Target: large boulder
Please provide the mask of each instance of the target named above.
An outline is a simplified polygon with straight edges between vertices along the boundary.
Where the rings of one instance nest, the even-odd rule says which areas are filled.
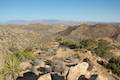
[[[45,74],[39,77],[37,80],[52,80],[51,77],[50,73],[46,74]]]
[[[81,75],[85,75],[87,70],[89,66],[90,65],[86,62],[83,62],[73,67],[71,67],[69,73],[67,77],[67,80],[78,80],[78,79]]]
[[[65,65],[62,61],[58,60],[54,60],[53,64],[51,65],[52,69],[52,72],[62,73],[64,70],[66,66]]]
[[[38,59],[37,59],[33,61],[33,66],[41,67],[45,67],[45,63],[44,60]]]
[[[43,69],[44,68],[45,70],[44,66],[45,68],[45,64],[44,60],[37,59],[33,61],[33,65],[32,70],[36,75],[39,75],[41,73],[40,69],[42,68]]]

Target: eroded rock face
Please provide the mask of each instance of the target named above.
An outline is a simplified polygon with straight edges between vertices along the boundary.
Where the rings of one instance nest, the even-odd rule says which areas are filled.
[[[83,62],[79,64],[74,67],[71,67],[69,73],[67,77],[67,80],[78,80],[79,76],[81,75],[85,75],[86,72],[89,66],[89,64],[85,62]]]
[[[52,80],[51,77],[50,73],[46,74],[45,74],[39,77],[37,80]]]

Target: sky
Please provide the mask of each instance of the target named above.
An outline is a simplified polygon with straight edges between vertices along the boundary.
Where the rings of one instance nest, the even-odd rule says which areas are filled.
[[[120,22],[120,0],[0,0],[0,21],[3,22],[1,21],[18,20],[37,20],[41,19],[58,20],[64,20],[81,21],[87,21],[104,22]]]

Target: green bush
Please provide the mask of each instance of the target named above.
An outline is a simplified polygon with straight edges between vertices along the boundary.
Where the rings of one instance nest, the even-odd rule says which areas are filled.
[[[66,39],[62,41],[61,40],[60,45],[62,45],[68,47],[72,49],[79,48],[79,43],[80,42],[69,39]]]
[[[118,74],[116,75],[120,76],[120,57],[113,56],[115,57],[112,57],[109,61],[108,67],[111,69],[113,73]]]
[[[111,51],[112,47],[113,48],[111,44],[105,40],[100,40],[99,39],[97,48],[94,49],[95,53],[99,56],[105,58],[110,58],[112,54]]]

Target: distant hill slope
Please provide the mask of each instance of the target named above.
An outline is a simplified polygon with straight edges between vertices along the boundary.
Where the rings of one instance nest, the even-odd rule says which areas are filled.
[[[77,26],[69,27],[65,30],[58,33],[63,36],[67,36],[72,38],[79,39],[94,38],[102,38],[106,37],[114,39],[119,39],[120,33],[120,27],[114,26],[116,25],[106,24],[100,24],[92,25],[82,24],[82,25],[75,27]]]

